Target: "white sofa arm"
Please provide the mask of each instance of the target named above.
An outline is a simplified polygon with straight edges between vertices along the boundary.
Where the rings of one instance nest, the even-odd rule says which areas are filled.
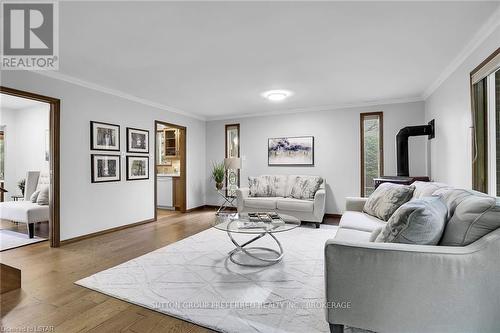
[[[244,198],[248,197],[249,195],[249,188],[239,188],[236,190],[237,202],[237,211],[240,212],[244,209],[244,201],[243,203]]]
[[[332,324],[346,325],[381,332],[421,332],[424,326],[426,332],[493,332],[500,331],[500,319],[497,312],[500,307],[500,284],[497,279],[500,274],[500,229],[465,247],[425,246],[388,243],[358,243],[343,241],[329,240],[325,246],[325,265],[326,297],[328,302],[349,302],[347,308],[333,307],[327,308],[327,320]]]
[[[346,211],[353,211],[362,212],[363,210],[364,205],[368,199],[369,198],[357,197],[346,197]]]
[[[326,209],[326,191],[323,187],[317,191],[316,192],[314,198],[314,204],[313,213],[316,219],[316,222],[322,222]]]

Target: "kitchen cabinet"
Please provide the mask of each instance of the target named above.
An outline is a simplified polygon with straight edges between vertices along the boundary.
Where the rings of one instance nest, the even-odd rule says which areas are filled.
[[[157,176],[157,195],[158,207],[163,208],[171,208],[174,206],[173,197],[173,181],[172,177],[168,176]]]

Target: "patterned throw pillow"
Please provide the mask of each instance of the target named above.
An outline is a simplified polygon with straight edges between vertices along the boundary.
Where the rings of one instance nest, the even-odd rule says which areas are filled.
[[[376,238],[374,242],[398,243],[427,245],[437,245],[443,234],[447,219],[447,207],[438,196],[434,197],[427,197],[420,199],[415,199],[408,202],[399,207]]]
[[[287,176],[263,175],[263,176],[253,177],[248,177],[249,187],[249,195],[252,197],[283,197],[285,196]]]
[[[364,206],[363,211],[368,214],[383,220],[387,221],[399,207],[410,200],[413,196],[414,186],[408,186],[389,183],[383,183],[371,194]]]
[[[313,199],[316,193],[320,187],[323,182],[323,178],[316,176],[297,176],[294,183],[293,182],[292,188],[290,193],[290,197],[297,199],[309,200]]]

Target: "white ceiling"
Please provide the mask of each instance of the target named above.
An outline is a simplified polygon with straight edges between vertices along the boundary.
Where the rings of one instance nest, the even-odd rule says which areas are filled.
[[[48,107],[48,104],[29,99],[23,98],[18,97],[6,94],[0,93],[0,111],[5,108],[10,109],[17,110],[31,108],[36,106],[45,105]]]
[[[423,93],[472,38],[500,3],[493,2],[225,2],[60,2],[60,72],[65,74],[157,103],[202,116],[208,119],[235,115],[260,114],[273,111],[369,103],[382,100],[419,99]],[[281,103],[271,103],[259,95],[268,89],[287,89],[294,92],[293,96]]]

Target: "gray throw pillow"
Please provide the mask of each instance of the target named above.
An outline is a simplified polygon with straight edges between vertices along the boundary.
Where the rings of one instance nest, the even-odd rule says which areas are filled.
[[[287,184],[287,177],[278,175],[264,175],[256,177],[248,177],[249,187],[249,195],[252,197],[285,197],[286,188]]]
[[[427,245],[437,245],[441,239],[446,223],[447,209],[445,205],[439,197],[427,197],[420,199],[415,199],[408,202],[399,207],[389,220],[384,228],[376,238],[374,242],[398,243]]]
[[[30,200],[32,203],[36,203],[37,201],[37,199],[39,195],[40,191],[38,191],[40,190],[36,191],[30,196]]]
[[[36,203],[39,205],[49,205],[49,188],[48,186],[44,186],[39,192],[39,194]]]
[[[454,212],[445,229],[440,245],[447,246],[465,246],[470,244],[500,227],[500,199],[471,191],[467,191],[470,195],[466,196],[462,191],[460,198],[454,201]]]
[[[290,197],[297,199],[308,200],[314,199],[316,193],[320,187],[323,182],[323,178],[318,176],[297,176],[293,185],[290,193]]]
[[[389,183],[383,183],[377,187],[377,188],[369,197],[364,206],[363,211],[368,214],[383,220],[387,221],[399,207],[410,200],[413,195],[414,187]]]

